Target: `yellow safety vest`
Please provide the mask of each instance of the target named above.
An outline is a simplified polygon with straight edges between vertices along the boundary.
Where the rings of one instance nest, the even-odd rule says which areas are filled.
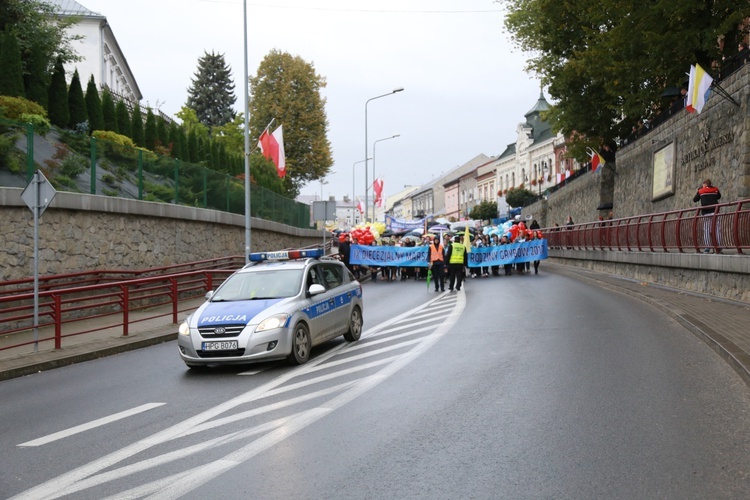
[[[464,245],[460,243],[453,242],[452,247],[451,254],[449,262],[451,264],[464,264],[464,255],[466,250]]]

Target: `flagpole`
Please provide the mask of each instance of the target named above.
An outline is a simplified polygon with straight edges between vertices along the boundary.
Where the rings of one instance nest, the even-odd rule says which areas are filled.
[[[250,152],[249,129],[249,116],[250,112],[249,105],[249,83],[248,60],[247,21],[247,0],[243,0],[244,45],[244,133],[245,191],[245,264],[249,264],[249,256],[251,249],[251,201],[250,178]]]

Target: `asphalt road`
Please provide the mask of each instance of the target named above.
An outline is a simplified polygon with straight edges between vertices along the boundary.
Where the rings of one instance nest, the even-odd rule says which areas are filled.
[[[746,498],[750,493],[750,390],[719,356],[672,320],[640,301],[546,272],[541,274],[469,280],[462,293],[436,294],[422,282],[365,283],[365,333],[357,344],[336,340],[315,351],[311,362],[297,369],[278,363],[191,372],[182,365],[173,342],[0,383],[0,498],[323,498]]]

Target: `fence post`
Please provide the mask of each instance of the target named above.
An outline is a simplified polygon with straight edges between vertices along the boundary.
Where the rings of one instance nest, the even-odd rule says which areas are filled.
[[[62,327],[61,295],[53,295],[52,297],[54,305],[54,312],[53,314],[55,326],[55,349],[61,349]]]
[[[90,194],[95,195],[96,193],[96,161],[97,153],[96,138],[92,136],[90,142],[91,147],[90,148]]]
[[[30,123],[26,123],[27,147],[27,182],[31,181],[34,175],[34,126]]]
[[[143,201],[143,150],[139,148],[138,155],[138,199]]]
[[[129,330],[129,291],[128,287],[125,283],[124,285],[120,285],[122,292],[122,301],[121,306],[123,313],[123,336],[128,336]]]
[[[172,316],[172,320],[173,324],[177,324],[178,320],[178,291],[177,282],[176,278],[171,278],[172,288],[172,296],[173,300],[172,303],[173,307]]]
[[[226,201],[226,211],[230,213],[230,180],[228,175],[225,175],[225,181],[226,197],[225,195]]]

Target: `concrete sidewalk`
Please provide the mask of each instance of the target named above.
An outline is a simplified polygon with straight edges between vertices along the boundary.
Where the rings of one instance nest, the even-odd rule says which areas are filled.
[[[750,384],[750,304],[740,303],[648,284],[611,275],[558,264],[546,261],[542,271],[563,275],[640,299],[656,307],[676,320],[722,356],[746,383]],[[9,379],[147,346],[175,339],[178,325],[171,324],[171,316],[132,323],[129,336],[123,338],[121,329],[115,328],[63,339],[63,349],[53,350],[50,342],[40,344],[39,352],[33,353],[33,346],[28,346],[22,354],[19,349],[0,351],[0,380]],[[200,298],[180,304],[180,308],[192,311],[204,301]],[[188,316],[188,311],[179,314],[179,319]],[[156,315],[153,310],[142,315]],[[94,328],[95,318],[87,328]]]

